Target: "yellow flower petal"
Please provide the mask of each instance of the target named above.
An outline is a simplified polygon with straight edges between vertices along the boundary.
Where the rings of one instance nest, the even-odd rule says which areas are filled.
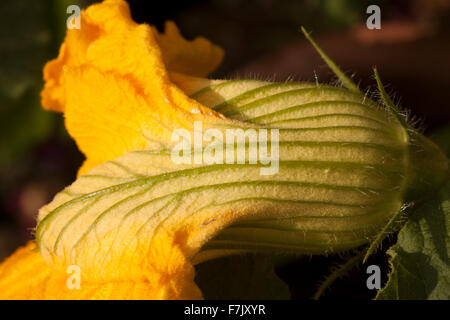
[[[169,71],[200,77],[206,76],[217,68],[223,58],[223,50],[206,39],[202,37],[198,37],[192,41],[188,41],[183,38],[175,24],[171,20],[165,23],[165,32],[162,34],[156,32],[156,38],[163,54],[163,59]]]
[[[0,266],[0,299],[7,300],[27,299],[36,300],[57,300],[62,299],[75,300],[79,299],[86,300],[90,299],[97,300],[124,300],[147,299],[201,299],[201,293],[195,283],[185,282],[173,279],[164,289],[156,282],[157,288],[148,281],[89,282],[82,279],[80,283],[80,289],[73,288],[69,289],[67,285],[67,280],[70,275],[45,263],[33,242],[29,242],[26,246],[20,248],[4,262]],[[182,283],[189,284],[183,287]]]
[[[64,111],[67,130],[87,159],[79,173],[84,173],[94,166],[138,148],[157,146],[170,140],[171,131],[173,127],[191,128],[195,120],[209,121],[213,122],[223,117],[191,99],[171,81],[167,67],[177,72],[187,72],[193,75],[204,75],[214,69],[222,58],[222,50],[205,39],[199,37],[192,42],[184,41],[173,23],[168,23],[166,34],[159,34],[155,28],[142,24],[136,24],[131,18],[127,2],[120,0],[107,0],[102,3],[91,6],[81,13],[81,29],[68,30],[66,37],[57,59],[49,62],[44,69],[45,88],[42,92],[42,105],[47,110]],[[196,115],[191,113],[191,109],[200,110]]]

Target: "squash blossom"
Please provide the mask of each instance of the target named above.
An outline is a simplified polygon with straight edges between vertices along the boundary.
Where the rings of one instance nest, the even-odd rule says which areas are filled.
[[[406,202],[416,200],[448,179],[448,160],[434,144],[411,128],[393,106],[379,82],[386,107],[368,98],[330,61],[326,60],[347,88],[300,82],[273,83],[254,80],[209,80],[205,78],[221,61],[224,51],[203,38],[188,41],[183,39],[175,25],[168,21],[164,33],[159,33],[154,27],[132,21],[128,6],[124,0],[108,0],[87,8],[81,15],[81,30],[68,30],[57,58],[44,67],[45,86],[42,92],[42,104],[45,109],[64,113],[66,128],[86,157],[77,179],[39,211],[35,241],[18,250],[0,265],[0,298],[19,299],[200,299],[203,295],[194,281],[196,263],[220,256],[248,251],[291,252],[310,254],[324,254],[356,248],[375,239]],[[266,134],[258,145],[277,146],[277,174],[260,175],[267,162],[230,162],[215,148],[222,143],[217,139],[231,130],[271,133],[274,128],[278,135]],[[216,163],[189,162],[175,163],[171,159],[172,151],[178,142],[172,135],[177,128],[201,137],[203,145],[186,156],[191,160],[199,150],[204,153],[215,149]],[[70,266],[80,268],[80,288],[70,288],[67,271]],[[236,143],[230,142],[236,152],[249,158],[253,150],[250,142]]]

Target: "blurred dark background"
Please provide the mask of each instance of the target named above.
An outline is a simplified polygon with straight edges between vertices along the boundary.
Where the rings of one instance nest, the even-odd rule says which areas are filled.
[[[359,83],[362,88],[374,89],[372,67],[377,66],[384,82],[402,108],[409,109],[420,121],[421,129],[429,134],[450,122],[450,1],[446,0],[304,0],[233,0],[159,1],[129,0],[133,17],[137,21],[156,25],[162,32],[166,19],[175,20],[185,38],[192,39],[200,34],[226,49],[224,62],[212,76],[218,78],[244,77],[277,80],[294,79],[334,83],[335,79],[299,30],[302,25],[308,29],[329,56]],[[65,32],[67,5],[78,4],[82,8],[95,1],[77,0],[1,0],[0,5],[0,247],[0,261],[31,238],[38,208],[51,200],[54,194],[73,181],[83,158],[65,131],[62,116],[41,110],[39,95],[42,85],[42,68],[45,62],[56,57]],[[298,259],[277,269],[278,274],[290,284],[293,298],[307,298],[313,293],[299,288],[313,287],[326,274],[330,264],[337,264],[342,259],[336,256]],[[366,290],[364,271],[353,270],[346,282],[338,282],[335,289],[325,297],[371,298],[374,293]],[[366,25],[366,9],[371,3],[381,7],[381,30],[367,30]],[[371,259],[387,272],[388,266],[384,254],[380,253]]]

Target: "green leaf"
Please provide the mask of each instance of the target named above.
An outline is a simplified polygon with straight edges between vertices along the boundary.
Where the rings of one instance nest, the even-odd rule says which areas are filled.
[[[450,299],[450,270],[449,251],[450,241],[449,232],[450,210],[450,183],[448,183],[435,198],[424,203],[417,208],[404,228],[400,231],[397,244],[387,251],[391,258],[391,264],[392,270],[386,287],[379,292],[376,299]]]
[[[288,286],[275,274],[273,265],[268,258],[261,255],[238,255],[205,262],[197,266],[197,272],[196,281],[203,293],[206,299],[238,299],[242,300],[249,299],[266,300],[289,299],[290,295]]]

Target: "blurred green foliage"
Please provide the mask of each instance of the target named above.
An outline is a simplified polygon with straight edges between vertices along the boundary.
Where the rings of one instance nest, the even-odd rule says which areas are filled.
[[[43,85],[42,76],[42,69],[45,62],[56,56],[64,35],[67,16],[66,9],[69,4],[80,4],[80,1],[58,0],[35,1],[19,0],[1,0],[0,5],[0,133],[1,138],[0,159],[0,165],[10,165],[19,157],[23,156],[35,144],[43,140],[56,130],[61,124],[61,118],[53,113],[44,111],[40,106],[40,91]]]

